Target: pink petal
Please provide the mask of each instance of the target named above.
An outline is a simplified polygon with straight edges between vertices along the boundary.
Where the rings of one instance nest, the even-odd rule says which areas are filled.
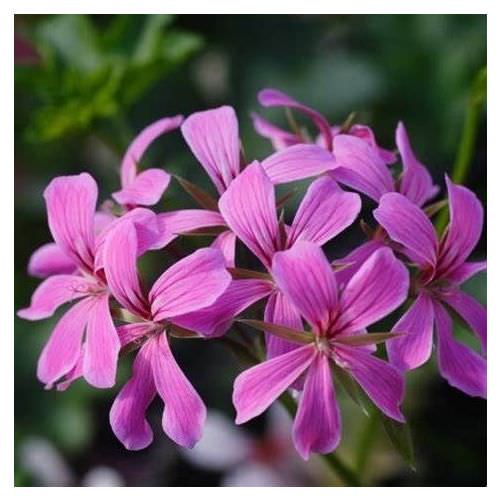
[[[121,173],[121,179],[122,187],[128,186],[134,182],[137,174],[137,166],[141,161],[143,155],[150,145],[153,142],[160,136],[178,128],[182,122],[183,118],[180,114],[176,116],[163,118],[154,122],[142,130],[131,143],[125,154],[120,167]]]
[[[151,444],[153,437],[151,428],[145,417],[146,411],[156,395],[156,390],[151,363],[153,352],[156,348],[156,343],[154,339],[150,339],[142,347],[137,354],[133,366],[132,376],[119,393],[113,403],[110,413],[110,422],[113,432],[128,450],[139,450],[145,448]]]
[[[306,106],[280,91],[275,89],[262,89],[258,95],[258,99],[261,105],[265,107],[285,107],[299,111],[309,117],[314,123],[324,137],[326,148],[331,151],[332,147],[332,137],[328,121],[319,113],[310,107]]]
[[[440,372],[450,385],[458,389],[471,396],[486,398],[487,375],[486,360],[477,354],[471,349],[453,339],[452,320],[441,304],[434,302],[437,333],[438,364]]]
[[[349,372],[352,376],[360,385],[377,407],[389,417],[401,422],[406,421],[399,408],[404,398],[404,379],[401,372],[396,368],[363,349],[341,346],[335,348],[335,361],[341,366]]]
[[[133,342],[137,342],[146,335],[151,332],[152,323],[144,322],[140,322],[138,323],[130,323],[121,325],[117,327],[117,331],[121,346],[123,347]]]
[[[138,241],[136,227],[134,223],[130,220],[122,219],[109,233],[104,243],[103,252],[103,259],[104,269],[109,289],[116,300],[125,308],[131,312],[141,317],[148,317],[149,313],[149,305],[142,289],[137,269],[138,247]]]
[[[181,446],[192,448],[201,437],[206,416],[206,408],[200,397],[177,364],[173,356],[164,333],[155,337],[155,348],[152,361],[154,379],[157,390],[165,405],[162,422],[165,433],[174,441]]]
[[[218,337],[226,333],[232,324],[235,317],[256,302],[270,294],[273,289],[273,285],[270,281],[253,279],[241,279],[237,280],[233,280],[223,294],[211,305],[195,311],[175,317],[173,320],[175,324],[194,331],[205,337]]]
[[[317,176],[333,169],[337,166],[333,155],[322,147],[311,144],[298,144],[279,151],[273,154],[262,161],[262,166],[270,179],[275,184],[280,184]]]
[[[219,250],[206,248],[199,250],[177,262],[161,275],[154,284],[149,294],[149,299],[151,306],[151,312],[155,321],[159,321],[195,311],[213,304],[229,285],[231,281],[231,276],[225,268],[224,256]]]
[[[217,108],[191,114],[184,122],[181,128],[182,133],[191,150],[208,174],[221,195],[240,171],[240,151],[238,122],[234,109],[228,105]]]
[[[466,262],[446,274],[446,279],[455,284],[460,285],[464,283],[478,273],[478,272],[485,271],[487,267],[487,261],[480,261],[478,262]]]
[[[237,236],[266,266],[270,266],[272,256],[277,248],[279,231],[276,210],[274,187],[261,166],[258,162],[254,162],[243,170],[219,200],[219,208],[227,224]]]
[[[32,296],[30,307],[19,310],[17,313],[19,317],[29,320],[37,320],[47,318],[53,315],[57,308],[67,302],[86,296],[91,284],[88,279],[80,276],[70,275],[56,275],[48,278],[39,285]]]
[[[72,370],[78,362],[81,351],[82,340],[88,319],[88,317],[94,302],[90,299],[84,299],[72,306],[61,318],[56,325],[47,343],[43,349],[38,362],[37,375],[40,381],[50,386]]]
[[[358,332],[386,316],[403,303],[407,296],[409,285],[409,273],[405,266],[397,259],[389,248],[381,248],[370,256],[346,285],[341,295],[340,304],[340,316],[337,321],[338,329],[344,332]]]
[[[291,301],[309,323],[314,327],[317,332],[325,332],[337,310],[337,286],[333,270],[321,249],[317,245],[307,242],[298,242],[289,250],[277,253],[274,258],[272,272],[275,280],[279,288]]]
[[[485,306],[484,306],[471,296],[458,289],[451,289],[440,295],[440,298],[452,307],[463,319],[470,327],[480,340],[483,352],[486,353],[487,343],[487,312]]]
[[[446,176],[448,191],[450,214],[450,222],[443,240],[442,239],[439,255],[439,265],[440,273],[446,274],[451,273],[461,266],[467,259],[477,244],[481,235],[483,224],[484,212],[481,203],[474,193],[465,187],[455,184]]]
[[[116,202],[122,205],[138,205],[147,206],[154,205],[159,202],[164,192],[167,188],[172,177],[164,170],[152,168],[143,171],[138,174],[133,181],[112,195]]]
[[[394,332],[404,334],[401,337],[390,340],[386,343],[389,360],[394,366],[403,371],[415,369],[423,364],[430,358],[432,350],[432,339],[434,320],[434,312],[431,298],[425,292],[421,292],[415,301],[391,330]]]
[[[225,231],[217,236],[210,246],[213,248],[218,249],[223,253],[227,267],[235,267],[236,235],[231,231]]]
[[[333,170],[332,174],[337,181],[363,193],[375,200],[378,201],[383,194],[394,191],[394,183],[390,172],[386,165],[380,158],[377,151],[363,140],[350,135],[341,134],[334,137],[334,153],[338,167]]]
[[[390,165],[397,161],[397,155],[393,152],[384,148],[379,147],[372,129],[365,125],[358,124],[354,124],[349,130],[349,134],[360,138],[364,140],[372,147],[377,150],[379,156],[383,162]]]
[[[111,316],[109,305],[109,295],[102,295],[92,299],[93,306],[88,316],[86,341],[85,346],[83,364],[83,374],[88,383],[95,387],[102,388],[112,387],[115,382],[118,358],[120,347],[120,341]]]
[[[422,267],[435,267],[437,260],[437,256],[438,242],[435,230],[430,220],[424,212],[416,205],[410,201],[403,195],[396,193],[389,193],[382,197],[378,208],[374,210],[373,214],[375,218],[383,227],[388,233],[391,239],[404,246],[408,255],[411,259]]]
[[[292,328],[296,330],[302,330],[303,326],[300,314],[295,307],[286,296],[281,291],[276,290],[269,298],[264,311],[264,321]],[[290,342],[266,332],[266,344],[267,358],[270,359],[286,353],[299,347],[299,344]]]
[[[338,446],[341,436],[341,419],[339,409],[337,404],[330,365],[328,358],[322,354],[315,358],[308,370],[303,391],[299,403],[293,427],[293,438],[296,449],[304,460],[308,460],[312,452],[327,454],[331,452]]]
[[[87,172],[79,175],[58,177],[52,180],[44,192],[47,209],[49,227],[56,243],[60,249],[78,265],[89,271],[93,271],[94,245],[94,217],[98,193],[96,182]]]
[[[403,123],[399,121],[396,131],[396,143],[402,158],[403,169],[399,191],[411,201],[417,205],[422,206],[436,195],[440,188],[434,185],[431,177],[427,169],[415,156],[410,143],[408,135]]]
[[[280,356],[259,364],[241,373],[234,382],[233,403],[237,411],[236,424],[241,424],[263,413],[311,364],[317,352],[313,344],[309,344]]]
[[[35,277],[41,278],[45,278],[52,275],[61,274],[72,274],[76,269],[74,261],[69,257],[54,243],[47,243],[38,248],[31,256],[28,265],[28,274]]]
[[[56,384],[56,391],[65,391],[71,386],[73,382],[77,380],[83,376],[83,362],[85,347],[85,343],[83,343],[78,359],[76,363],[70,371],[66,374],[60,382]]]
[[[308,189],[297,211],[288,236],[288,246],[292,245],[297,241],[303,240],[322,245],[337,235],[354,222],[361,209],[361,200],[358,194],[342,191],[333,179],[325,176],[313,182]]]
[[[278,151],[299,143],[303,141],[296,135],[278,127],[261,117],[255,113],[251,113],[251,116],[254,128],[257,133],[263,137],[270,139],[274,149]]]

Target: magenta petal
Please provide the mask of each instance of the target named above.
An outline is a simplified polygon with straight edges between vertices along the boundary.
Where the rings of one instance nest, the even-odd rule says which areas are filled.
[[[398,421],[403,422],[406,420],[400,410],[400,406],[404,397],[404,379],[402,373],[396,368],[363,349],[341,346],[335,347],[335,359],[338,364],[348,371],[359,384],[378,408],[388,416]]]
[[[340,304],[340,316],[336,323],[343,332],[358,332],[386,316],[403,303],[407,296],[409,285],[409,273],[405,266],[397,259],[389,248],[381,248],[370,256],[346,285],[341,295]]]
[[[151,323],[145,322],[141,322],[137,323],[130,323],[121,325],[117,327],[117,331],[121,346],[124,347],[130,343],[138,341],[147,334],[151,332],[152,327]]]
[[[74,261],[69,257],[54,243],[47,243],[38,248],[31,256],[28,265],[28,274],[35,277],[41,278],[45,278],[52,275],[61,274],[72,274],[76,269]]]
[[[157,390],[165,405],[162,422],[165,433],[174,441],[181,446],[192,448],[201,437],[206,417],[206,408],[200,397],[175,361],[164,333],[155,337],[155,348],[152,361],[154,379]]]
[[[281,184],[317,176],[335,168],[336,164],[334,156],[322,147],[311,144],[298,144],[279,151],[273,154],[262,161],[262,166],[273,184]]]
[[[89,270],[93,270],[94,244],[94,217],[98,193],[97,185],[93,178],[86,172],[79,175],[57,177],[50,182],[44,193],[47,209],[49,227],[56,243],[60,249],[78,265]]]
[[[92,283],[86,278],[80,276],[70,275],[56,275],[45,279],[37,288],[32,296],[30,306],[20,310],[17,313],[19,317],[29,320],[37,320],[47,318],[53,315],[57,308],[67,302],[86,296]]]
[[[240,151],[238,122],[234,109],[229,106],[223,106],[215,109],[194,113],[185,120],[181,128],[182,133],[191,150],[208,174],[221,195],[240,171]]]
[[[437,333],[437,338],[438,364],[440,372],[450,385],[458,389],[471,396],[486,398],[487,386],[487,373],[486,360],[480,356],[471,349],[463,344],[458,342],[453,339],[453,333],[452,320],[441,304],[434,302]]]
[[[163,170],[152,168],[140,172],[131,183],[124,187],[119,191],[112,194],[115,201],[122,205],[135,205],[148,206],[157,204],[171,181],[171,176]]]
[[[303,326],[300,314],[295,307],[286,296],[281,291],[276,290],[269,298],[265,308],[264,317],[264,321],[289,327],[298,330],[302,330]],[[290,342],[266,332],[266,344],[267,358],[270,359],[279,356],[299,347],[301,345]]]
[[[210,306],[189,313],[174,317],[173,322],[177,325],[194,331],[205,337],[218,337],[226,333],[236,316],[256,302],[270,294],[274,286],[270,281],[253,279],[243,279],[239,280],[233,280],[223,294]]]
[[[156,394],[156,390],[151,362],[156,343],[154,339],[149,339],[137,353],[133,366],[132,376],[119,393],[113,403],[110,413],[110,423],[114,433],[128,450],[140,450],[150,445],[153,439],[152,431],[145,415],[148,408]]]
[[[182,122],[183,118],[180,114],[176,116],[163,118],[154,122],[142,130],[131,143],[126,152],[122,161],[121,168],[121,179],[122,187],[128,186],[134,182],[137,174],[137,165],[141,160],[143,155],[153,141],[162,135],[178,128]]]
[[[394,183],[390,172],[386,165],[380,158],[377,151],[363,140],[349,135],[341,134],[334,137],[334,153],[338,167],[331,173],[337,181],[363,193],[375,200],[378,201],[383,194],[394,191]]]
[[[394,366],[403,371],[411,370],[420,366],[428,360],[432,351],[432,339],[434,320],[434,312],[431,298],[425,292],[421,292],[415,301],[395,325],[391,331],[404,334],[400,337],[390,340],[386,343],[389,360]]]
[[[280,128],[261,117],[255,113],[251,113],[251,116],[254,128],[257,133],[263,137],[270,139],[271,142],[275,150],[278,151],[299,143],[303,141],[296,135]]]
[[[293,426],[293,440],[296,448],[303,459],[308,460],[312,452],[327,454],[331,452],[338,446],[341,436],[341,418],[336,399],[329,359],[324,354],[316,357],[308,370],[303,391],[299,403]]]
[[[85,348],[85,343],[83,343],[80,354],[76,363],[73,367],[69,372],[65,374],[62,380],[56,384],[56,391],[64,391],[68,389],[72,384],[76,380],[83,376],[83,361],[84,355],[83,355]]]
[[[235,267],[236,235],[231,231],[225,231],[217,236],[210,246],[221,251],[224,256],[227,267]]]
[[[273,89],[262,89],[258,95],[258,99],[261,105],[265,107],[285,107],[302,112],[312,120],[323,136],[326,144],[326,149],[331,150],[332,148],[332,137],[329,123],[320,113],[309,107],[302,104],[279,90]]]
[[[114,297],[120,304],[131,312],[142,317],[146,317],[149,312],[149,305],[142,289],[137,269],[138,247],[138,241],[136,227],[131,220],[122,219],[109,233],[104,244],[103,251],[103,258],[104,268],[109,289]]]
[[[361,209],[361,200],[358,194],[342,191],[334,180],[328,177],[323,177],[313,182],[308,189],[297,211],[288,236],[288,246],[292,245],[297,241],[303,240],[322,245],[337,235],[354,222]]]
[[[43,349],[38,362],[37,375],[40,381],[50,386],[73,369],[79,360],[83,336],[87,323],[89,314],[93,305],[92,299],[84,299],[71,307],[61,318],[56,325],[47,343]]]
[[[191,312],[212,305],[227,288],[231,281],[231,276],[226,269],[224,257],[219,250],[206,248],[199,250],[177,262],[164,272],[153,285],[149,294],[150,308],[156,322]]]
[[[358,124],[354,124],[349,130],[349,134],[360,138],[364,140],[372,147],[377,150],[379,156],[383,162],[390,165],[397,161],[397,155],[393,152],[382,147],[378,146],[373,130],[369,127],[365,125]]]
[[[468,280],[478,273],[478,272],[485,271],[487,267],[487,261],[480,261],[478,262],[466,262],[446,274],[446,279],[455,284],[460,285]]]
[[[442,272],[451,273],[465,262],[477,244],[481,235],[483,225],[484,211],[480,201],[473,192],[466,188],[454,183],[446,176],[448,191],[450,214],[450,222],[441,245],[439,256],[439,267]]]
[[[118,358],[120,347],[120,341],[112,319],[109,307],[109,295],[102,295],[92,299],[93,306],[88,316],[86,341],[84,350],[83,369],[83,374],[88,383],[99,388],[105,388],[112,387],[115,382]]]
[[[485,307],[474,298],[458,289],[453,290],[449,290],[441,294],[440,298],[452,307],[463,319],[470,327],[480,340],[483,353],[486,354],[487,344],[487,312]]]
[[[279,232],[274,189],[273,185],[258,162],[253,162],[233,181],[228,189],[221,197],[219,201],[220,211],[229,227],[237,236],[266,266],[270,266],[272,257],[277,247],[277,240]]]
[[[309,344],[280,356],[256,365],[240,374],[234,382],[233,403],[237,411],[236,424],[242,424],[264,412],[286,389],[290,387],[312,362],[317,352],[314,344]]]
[[[277,253],[274,258],[272,272],[275,280],[279,288],[291,301],[309,323],[318,331],[322,331],[326,329],[337,310],[337,286],[333,270],[321,249],[317,245],[307,242],[298,242],[289,250]]]
[[[379,207],[372,212],[375,218],[387,232],[392,240],[404,246],[408,255],[411,259],[422,267],[435,267],[437,260],[438,241],[435,230],[430,220],[424,212],[416,205],[410,201],[404,196],[398,193],[390,193],[383,196],[380,201]]]
[[[404,195],[411,201],[417,205],[422,206],[436,195],[440,188],[434,185],[431,177],[427,169],[415,156],[413,151],[405,128],[403,123],[399,121],[396,131],[396,143],[400,153],[403,167],[399,192]]]

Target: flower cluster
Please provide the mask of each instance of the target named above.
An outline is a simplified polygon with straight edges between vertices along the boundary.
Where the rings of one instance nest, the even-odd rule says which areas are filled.
[[[385,416],[403,423],[404,372],[417,368],[430,358],[435,329],[439,372],[451,385],[472,396],[486,397],[486,309],[459,287],[487,264],[467,260],[479,240],[483,224],[483,208],[474,193],[446,178],[450,219],[444,234],[438,236],[430,217],[445,203],[429,204],[439,191],[425,166],[416,158],[403,123],[396,128],[397,153],[380,147],[370,127],[350,122],[332,126],[321,114],[278,91],[267,89],[258,94],[263,107],[285,107],[309,118],[320,133],[315,141],[291,119],[292,131],[284,130],[254,114],[255,131],[270,140],[276,152],[261,161],[242,161],[237,117],[230,106],[159,120],[143,130],[130,145],[121,163],[121,188],[98,210],[98,185],[88,173],[54,178],[44,192],[50,231],[54,240],[35,251],[27,267],[30,275],[45,279],[34,292],[30,306],[17,312],[24,320],[48,319],[63,304],[72,303],[56,325],[39,358],[37,376],[48,388],[66,389],[79,377],[98,389],[114,386],[119,356],[135,352],[132,375],[119,392],[109,413],[112,430],[127,449],[136,450],[149,446],[154,436],[145,414],[157,394],[164,401],[163,430],[180,446],[193,447],[202,435],[206,414],[205,404],[175,360],[170,345],[173,338],[217,338],[226,334],[235,320],[254,303],[265,299],[263,318],[243,321],[265,333],[266,359],[242,372],[234,382],[233,400],[239,425],[261,414],[288,389],[294,389],[298,405],[293,427],[293,440],[298,453],[306,460],[312,452],[330,453],[341,439],[341,418],[333,382],[337,375],[350,376]],[[158,213],[151,210],[167,189],[173,176],[161,168],[139,169],[143,154],[157,137],[179,129],[191,151],[209,176],[218,194],[218,199],[180,177],[176,178],[202,207]],[[215,236],[213,243],[175,262],[146,290],[138,269],[138,259],[147,252],[166,248],[180,235],[202,230]],[[362,210],[362,195],[375,202],[373,229],[364,223],[367,240],[344,257],[329,263],[321,247],[354,223]],[[290,224],[284,222],[283,200],[276,200],[275,186],[303,179],[312,179]],[[452,311],[464,320],[481,342],[481,355],[453,338]],[[238,239],[262,267],[248,270],[237,265],[236,246]],[[396,311],[400,318],[389,332],[368,333],[367,328]],[[386,342],[387,360],[377,354],[377,344]],[[399,175],[392,165],[402,161]]]

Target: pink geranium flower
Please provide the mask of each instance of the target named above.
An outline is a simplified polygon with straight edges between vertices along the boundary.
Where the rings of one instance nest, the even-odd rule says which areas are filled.
[[[397,308],[406,299],[409,283],[408,271],[388,248],[380,249],[368,259],[342,290],[338,288],[334,272],[320,248],[313,243],[301,241],[288,250],[276,254],[273,259],[272,271],[279,288],[311,326],[315,340],[251,368],[237,377],[234,386],[233,401],[237,412],[236,423],[241,424],[261,414],[305,372],[305,381],[293,427],[293,437],[296,449],[306,460],[311,452],[328,453],[337,447],[341,434],[341,422],[331,373],[330,364],[336,364],[348,371],[377,406],[388,416],[399,421],[405,421],[399,407],[403,397],[404,387],[403,378],[399,370],[373,355],[373,346],[365,329]],[[366,336],[366,345],[361,346],[348,340],[354,335]]]
[[[171,325],[175,325],[177,317],[210,305],[224,292],[230,283],[231,277],[227,271],[222,253],[216,249],[201,249],[174,264],[157,279],[146,296],[143,291],[137,271],[136,263],[139,253],[139,239],[136,227],[132,221],[125,219],[116,224],[107,236],[103,250],[103,260],[109,288],[117,301],[130,313],[136,317],[136,321],[118,328],[122,346],[134,343],[141,345],[134,363],[132,377],[122,389],[113,404],[110,415],[111,425],[115,434],[128,449],[142,449],[152,442],[152,431],[144,416],[157,392],[165,403],[163,418],[163,429],[168,436],[181,446],[192,447],[201,436],[206,410],[202,400],[178,366],[171,351],[167,337]]]
[[[444,378],[453,386],[472,396],[486,397],[486,359],[454,339],[452,321],[444,305],[449,306],[457,312],[479,338],[484,355],[486,351],[486,309],[473,298],[460,290],[460,285],[475,274],[486,268],[486,262],[466,262],[481,236],[483,221],[483,209],[479,200],[469,189],[455,184],[446,177],[450,210],[450,223],[440,240],[431,222],[424,212],[407,198],[397,193],[386,194],[381,199],[379,207],[374,211],[375,218],[387,232],[392,240],[402,246],[402,250],[419,269],[416,288],[416,299],[400,321],[394,326],[394,330],[406,332],[405,336],[388,342],[388,353],[390,361],[402,370],[414,369],[427,361],[431,355],[434,324],[437,334],[437,352],[439,368]]]

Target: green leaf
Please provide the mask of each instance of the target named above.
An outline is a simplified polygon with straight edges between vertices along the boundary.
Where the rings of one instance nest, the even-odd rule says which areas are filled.
[[[165,27],[169,25],[173,20],[173,15],[164,14],[162,15],[147,15],[145,20],[144,27],[140,35],[131,58],[131,63],[135,65],[144,65],[154,60],[160,53],[160,46],[162,41],[165,37]]]
[[[400,423],[386,416],[382,412],[378,411],[381,420],[385,430],[391,442],[394,447],[412,470],[416,472],[416,468],[413,443],[410,428],[408,423]]]
[[[169,32],[164,44],[162,54],[165,59],[170,62],[176,64],[184,61],[198,50],[200,49],[203,44],[203,40],[199,35],[184,31],[176,30]]]
[[[277,336],[296,343],[307,344],[314,342],[315,338],[314,334],[310,332],[300,331],[284,326],[257,320],[247,320],[243,319],[238,321],[259,330],[270,333]]]
[[[358,384],[354,380],[348,372],[337,365],[334,365],[334,378],[338,381],[346,395],[350,397],[354,403],[358,405],[366,416],[370,416],[370,411],[366,404],[366,399],[363,395],[361,390]]]

